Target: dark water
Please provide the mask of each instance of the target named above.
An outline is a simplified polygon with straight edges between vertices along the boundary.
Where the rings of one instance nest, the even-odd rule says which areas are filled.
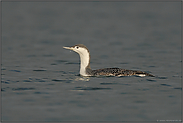
[[[2,90],[2,121],[168,121],[181,121],[181,16],[181,2],[2,2]],[[79,56],[75,53],[61,48],[64,46],[71,46],[80,43],[84,44],[89,48],[91,55],[91,67],[95,69],[109,67],[118,67],[128,69],[140,70],[152,73],[158,77],[137,77],[133,76],[129,77],[85,77],[79,76]]]

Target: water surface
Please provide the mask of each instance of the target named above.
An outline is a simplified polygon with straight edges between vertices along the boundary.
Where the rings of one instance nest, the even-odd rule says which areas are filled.
[[[180,121],[181,117],[181,32],[181,4],[177,2],[97,2],[2,2],[2,9],[2,85],[2,121],[102,121],[149,121],[172,120]],[[157,77],[138,77],[134,76],[128,77],[85,77],[79,76],[79,56],[75,53],[61,48],[64,46],[72,46],[80,43],[85,44],[91,52],[91,65],[92,69],[106,68],[111,67],[118,67],[126,69],[140,70],[154,74]]]

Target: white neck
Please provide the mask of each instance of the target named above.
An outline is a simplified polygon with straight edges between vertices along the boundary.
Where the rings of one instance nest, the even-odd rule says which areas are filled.
[[[83,51],[79,53],[80,57],[80,74],[83,76],[87,76],[86,72],[86,68],[89,64],[90,60],[89,52],[87,50],[83,50]]]

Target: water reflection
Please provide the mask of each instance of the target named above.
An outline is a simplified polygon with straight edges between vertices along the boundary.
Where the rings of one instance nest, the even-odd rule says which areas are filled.
[[[90,77],[86,77],[78,76],[75,78],[75,81],[90,81]]]

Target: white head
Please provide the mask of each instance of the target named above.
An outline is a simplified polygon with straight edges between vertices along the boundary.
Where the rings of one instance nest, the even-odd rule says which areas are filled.
[[[85,45],[81,44],[77,44],[77,45],[70,47],[63,47],[63,48],[72,50],[76,52],[80,55],[80,74],[84,76],[87,76],[86,72],[86,68],[90,68],[90,55],[89,51]]]

